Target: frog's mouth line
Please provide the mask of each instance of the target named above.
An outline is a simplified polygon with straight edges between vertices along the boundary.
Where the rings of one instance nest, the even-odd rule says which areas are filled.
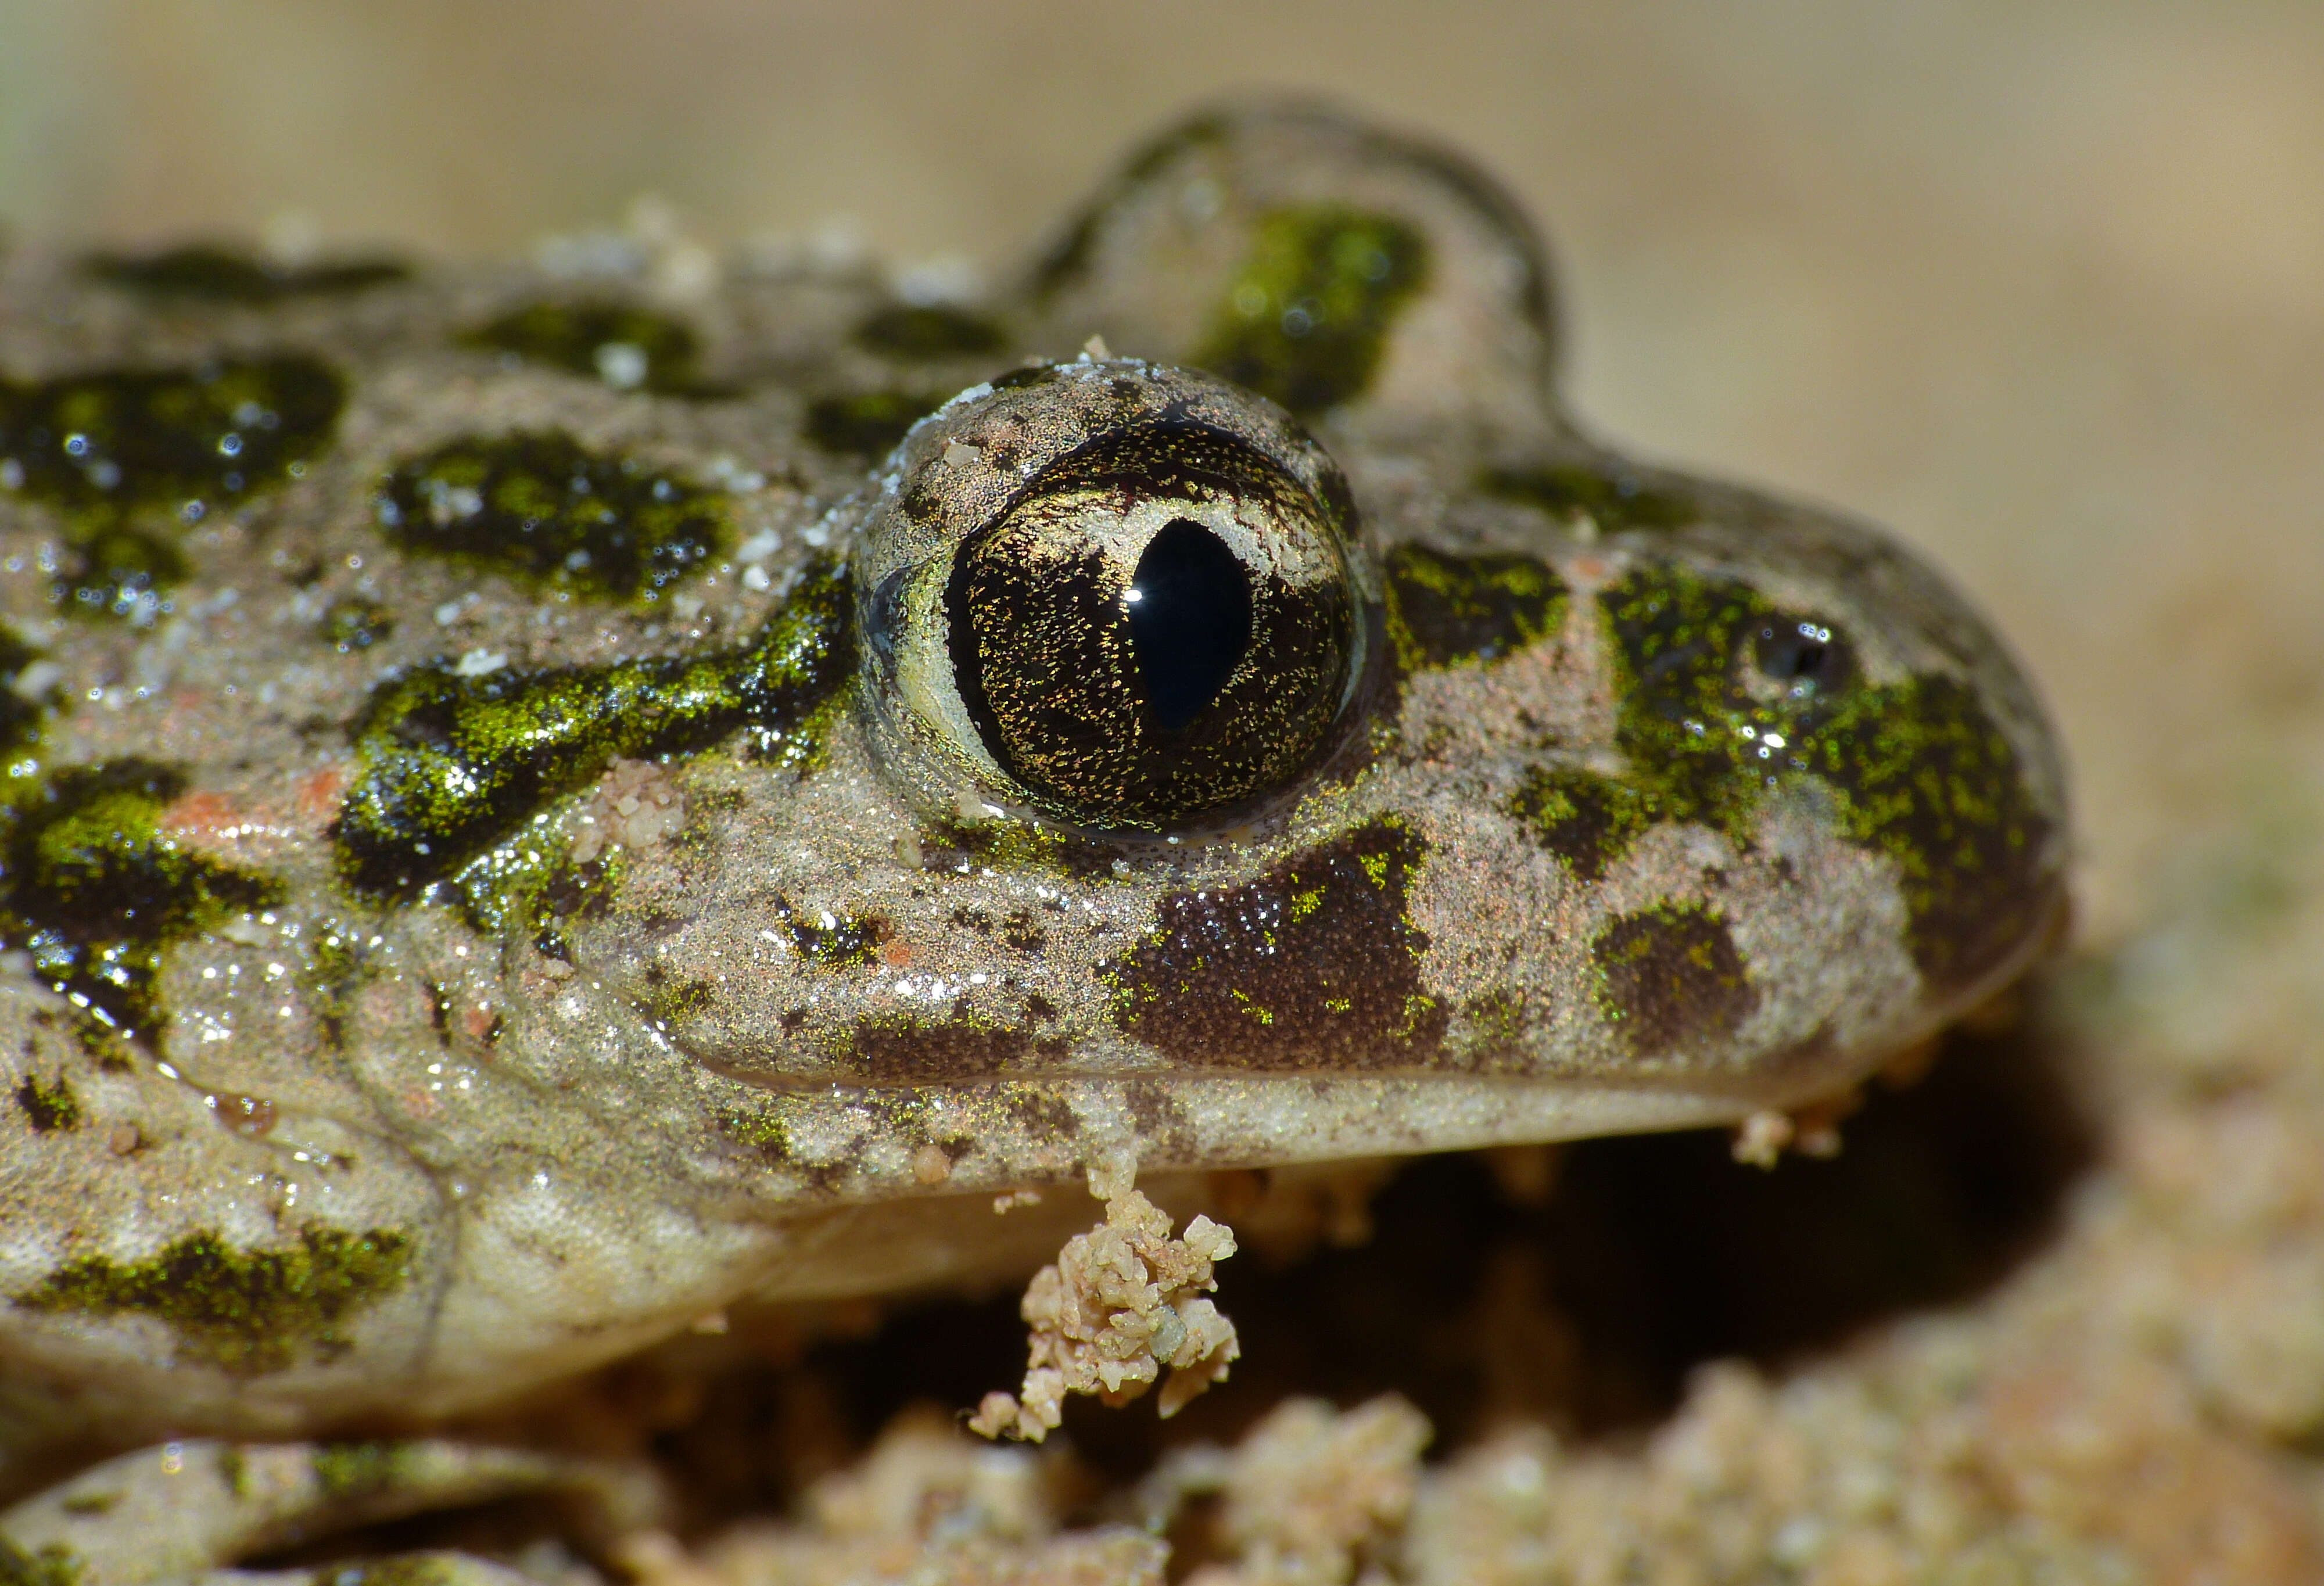
[[[1619,1085],[1555,1079],[1421,1073],[1361,1075],[1159,1074],[1126,1077],[1062,1076],[926,1086],[779,1091],[742,1130],[777,1166],[802,1172],[833,1198],[853,1202],[953,1193],[990,1193],[1077,1181],[1092,1170],[1204,1171],[1289,1166],[1729,1125],[1759,1112],[1806,1106],[1843,1091],[1864,1074],[1863,1062],[1812,1047],[1794,1054],[1777,1082],[1761,1071],[1748,1083],[1677,1079]]]
[[[951,1194],[991,1194],[1079,1181],[1093,1169],[1176,1173],[1277,1167],[1742,1124],[1755,1117],[1824,1109],[1888,1065],[1921,1062],[1940,1032],[2009,986],[2062,943],[2070,910],[2062,884],[2045,912],[2050,923],[1977,982],[1880,1045],[1849,1048],[1814,1038],[1725,1073],[1671,1071],[1618,1079],[1414,1070],[1373,1073],[1167,1071],[1121,1075],[1060,1074],[961,1078],[945,1083],[766,1088],[763,1074],[728,1074],[767,1098],[757,1111],[728,1117],[729,1132],[757,1147],[771,1168],[802,1176],[808,1201],[862,1203]]]

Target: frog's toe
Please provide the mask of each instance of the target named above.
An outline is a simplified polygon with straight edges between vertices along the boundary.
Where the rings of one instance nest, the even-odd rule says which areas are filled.
[[[435,1440],[256,1444],[188,1439],[108,1460],[0,1514],[0,1581],[42,1586],[118,1586],[184,1579],[254,1580],[270,1578],[230,1570],[240,1560],[352,1527],[434,1510],[544,1492],[571,1500],[579,1535],[607,1539],[654,1525],[665,1503],[659,1483],[643,1466]],[[451,1586],[516,1580],[496,1566],[458,1554],[416,1556],[430,1569],[418,1578]]]

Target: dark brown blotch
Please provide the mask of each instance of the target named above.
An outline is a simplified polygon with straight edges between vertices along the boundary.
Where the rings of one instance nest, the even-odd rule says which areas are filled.
[[[1048,1142],[1067,1140],[1078,1138],[1082,1125],[1067,1099],[1045,1086],[1029,1084],[1009,1084],[998,1088],[992,1098],[1026,1139]]]
[[[1181,1166],[1191,1164],[1199,1156],[1199,1140],[1185,1108],[1163,1083],[1148,1078],[1130,1082],[1124,1088],[1124,1102],[1141,1140],[1150,1148],[1158,1145],[1172,1163]]]
[[[1600,976],[1600,1008],[1619,1026],[1633,1053],[1641,1057],[1668,1056],[1687,1045],[1730,1037],[1758,1006],[1759,996],[1724,919],[1714,910],[1695,903],[1664,902],[1615,919],[1592,942],[1592,954]]]
[[[940,1023],[920,1023],[890,1016],[864,1019],[854,1025],[846,1056],[850,1064],[867,1079],[884,1082],[943,1083],[988,1078],[1007,1070],[1039,1065],[1064,1056],[1063,1042],[1036,1039],[1024,1028],[998,1024],[957,1011]]]
[[[873,312],[855,327],[853,339],[866,351],[894,358],[923,361],[990,354],[1001,348],[1007,337],[1001,327],[992,319],[948,305],[894,304]]]
[[[1139,947],[1100,972],[1113,982],[1118,1026],[1178,1062],[1196,1066],[1259,1069],[1384,1068],[1426,1063],[1440,1048],[1449,1018],[1441,1005],[1423,991],[1419,966],[1430,940],[1406,914],[1410,881],[1426,853],[1426,843],[1399,821],[1383,817],[1278,863],[1248,884],[1167,896],[1157,906],[1157,927]]]
[[[1563,621],[1568,591],[1553,568],[1536,558],[1515,554],[1444,555],[1414,541],[1393,547],[1384,559],[1388,597],[1388,630],[1400,667],[1406,671],[1493,661],[1548,637]]]
[[[1029,910],[1019,908],[1010,912],[1004,919],[1001,940],[1011,950],[1021,954],[1035,954],[1044,951],[1047,942],[1047,934],[1035,924]]]
[[[1595,883],[1651,825],[1674,818],[1654,789],[1567,766],[1533,766],[1504,807],[1546,852],[1563,862],[1576,880]]]
[[[1611,462],[1598,466],[1561,465],[1490,468],[1480,476],[1479,485],[1486,493],[1506,501],[1536,507],[1570,522],[1587,517],[1602,532],[1677,530],[1697,521],[1702,515],[1694,504],[1675,492],[1652,487],[1628,467]]]
[[[410,280],[410,268],[400,261],[383,256],[351,256],[297,264],[266,258],[213,244],[196,243],[150,253],[97,253],[83,260],[82,269],[90,278],[159,299],[265,306],[297,298],[345,295]]]
[[[870,457],[884,455],[904,438],[915,423],[939,406],[942,399],[930,393],[891,390],[826,395],[809,402],[803,425],[807,438],[824,451]]]

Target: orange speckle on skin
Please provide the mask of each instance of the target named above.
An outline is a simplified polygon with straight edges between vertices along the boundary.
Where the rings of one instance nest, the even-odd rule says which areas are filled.
[[[302,821],[318,823],[336,816],[340,798],[347,783],[347,774],[343,768],[334,765],[317,771],[301,780],[296,790],[296,809]]]
[[[229,835],[243,824],[241,814],[234,801],[225,794],[215,792],[194,792],[180,797],[163,810],[161,827],[171,835],[216,838]]]
[[[400,1099],[406,1111],[415,1119],[432,1119],[441,1111],[441,1104],[434,1094],[414,1087],[403,1092]]]
[[[908,966],[913,957],[912,950],[908,944],[899,940],[890,940],[881,946],[879,955],[882,964],[890,968],[901,968]]]
[[[496,1021],[496,1016],[489,1007],[480,1003],[468,1005],[462,1015],[463,1028],[471,1038],[481,1041],[489,1035]]]

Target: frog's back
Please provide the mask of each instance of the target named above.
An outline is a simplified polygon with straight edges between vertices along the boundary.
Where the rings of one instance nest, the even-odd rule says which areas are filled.
[[[199,254],[97,263],[14,258],[0,290],[0,727],[7,734],[0,1028],[18,1118],[1,1130],[0,1349],[20,1397],[167,1427],[298,1425],[393,1405],[445,1409],[607,1358],[751,1290],[789,1295],[921,1281],[979,1255],[962,1195],[1068,1178],[1102,1159],[1168,1171],[1388,1153],[1729,1120],[1842,1087],[2007,979],[2039,945],[2059,903],[2066,832],[2061,779],[2037,703],[1997,641],[1937,576],[1859,524],[1623,460],[1579,435],[1554,404],[1550,289],[1538,246],[1497,189],[1443,156],[1302,109],[1201,116],[1139,154],[1010,297],[981,308],[900,298],[871,271],[796,263],[713,275],[607,242],[525,272],[427,273],[366,260],[292,267]]]

